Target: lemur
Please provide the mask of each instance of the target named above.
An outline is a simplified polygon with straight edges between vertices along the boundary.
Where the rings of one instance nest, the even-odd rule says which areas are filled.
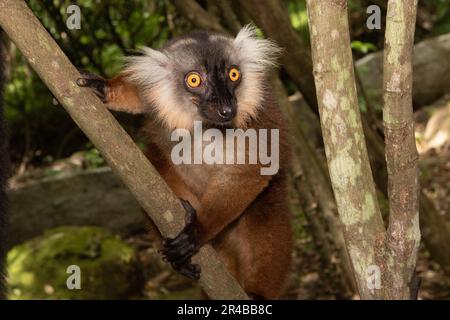
[[[5,78],[6,60],[5,49],[3,45],[3,32],[0,28],[0,300],[5,299],[6,297],[5,263],[6,257],[6,243],[7,239],[6,235],[7,221],[7,199],[6,186],[8,174],[8,157],[7,146],[6,127],[3,111],[3,87]]]
[[[204,31],[196,31],[170,41],[159,50],[144,48],[141,55],[128,57],[126,67],[114,78],[107,80],[96,75],[85,73],[77,81],[78,86],[90,88],[110,109],[135,114],[145,114],[147,119],[143,129],[147,146],[146,155],[177,196],[181,199],[187,213],[187,225],[177,237],[163,240],[161,252],[174,269],[191,278],[198,279],[201,271],[198,265],[192,264],[191,258],[204,244],[209,243],[216,249],[223,261],[248,294],[256,298],[270,299],[279,298],[285,288],[290,266],[292,246],[292,236],[287,195],[287,176],[290,154],[286,121],[272,94],[267,74],[276,63],[280,50],[272,41],[258,38],[254,26],[246,26],[235,37]],[[171,151],[175,142],[171,141],[171,133],[178,128],[193,130],[194,121],[201,121],[204,128],[215,128],[224,132],[227,128],[254,129],[279,129],[279,171],[274,175],[260,175],[261,164],[189,164],[175,165],[171,159]],[[234,151],[249,153],[247,149]]]

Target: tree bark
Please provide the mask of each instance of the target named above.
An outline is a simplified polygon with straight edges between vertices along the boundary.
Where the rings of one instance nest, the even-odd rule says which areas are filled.
[[[384,98],[383,117],[386,147],[386,155],[388,175],[388,193],[390,206],[389,225],[387,232],[389,259],[393,262],[392,271],[396,275],[392,283],[394,296],[400,298],[409,298],[410,294],[409,286],[415,270],[418,249],[420,244],[419,213],[419,184],[418,153],[416,148],[413,116],[412,95],[412,58],[417,5],[417,0],[390,0],[388,4],[385,40],[384,63]]]
[[[365,143],[357,97],[350,40],[347,12],[347,2],[338,0],[307,0],[310,29],[313,62],[320,116],[326,153],[332,185],[336,200],[340,219],[343,225],[346,244],[352,263],[359,292],[362,298],[367,299],[380,297],[379,293],[367,286],[367,276],[372,267],[380,264],[378,253],[385,239],[385,231],[378,203]]]
[[[148,215],[155,223],[163,236],[170,237],[176,236],[183,229],[185,212],[180,202],[147,159],[95,95],[89,91],[78,87],[75,81],[80,75],[28,7],[24,1],[12,0],[2,0],[0,4],[0,24],[34,69],[78,125],[102,154],[114,171],[131,191]],[[207,245],[203,247],[193,260],[202,267],[202,274],[199,283],[211,298],[232,299],[246,299],[246,295],[224,266],[211,246]]]

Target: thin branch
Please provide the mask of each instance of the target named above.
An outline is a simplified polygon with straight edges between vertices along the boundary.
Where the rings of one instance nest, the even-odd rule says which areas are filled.
[[[218,6],[221,10],[221,15],[226,24],[228,28],[233,34],[237,34],[242,27],[242,25],[236,15],[229,0],[218,0],[217,3]]]
[[[70,115],[99,150],[112,168],[130,190],[161,232],[164,237],[175,237],[184,227],[185,212],[180,202],[154,168],[123,129],[95,95],[77,86],[75,81],[80,75],[28,7],[24,1],[14,0],[2,0],[0,4],[0,24],[28,61]],[[199,282],[205,291],[211,298],[232,299],[246,299],[246,295],[224,266],[211,246],[207,245],[192,259],[202,267],[202,273]]]
[[[420,244],[419,213],[419,185],[418,154],[415,142],[412,97],[412,59],[417,6],[417,0],[390,0],[388,3],[385,42],[384,61],[384,102],[383,115],[386,144],[386,155],[388,174],[388,191],[390,206],[388,237],[388,246],[390,257],[394,263],[392,270],[398,274],[395,284],[395,296],[407,299],[411,296],[409,288],[415,269],[418,249]]]
[[[194,0],[172,0],[172,2],[179,12],[185,17],[194,25],[202,29],[217,31],[224,31],[224,29],[221,25],[218,19],[214,16],[210,14],[204,9]]]

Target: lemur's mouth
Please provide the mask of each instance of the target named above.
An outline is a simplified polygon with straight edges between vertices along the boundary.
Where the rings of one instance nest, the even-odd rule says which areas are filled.
[[[214,118],[216,119],[212,119],[208,117],[206,117],[205,120],[209,123],[214,126],[223,127],[228,127],[232,125],[233,123],[234,118],[229,120],[221,120]]]

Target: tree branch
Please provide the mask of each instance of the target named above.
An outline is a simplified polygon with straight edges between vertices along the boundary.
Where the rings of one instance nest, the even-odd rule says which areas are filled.
[[[172,2],[179,12],[191,22],[195,26],[202,29],[217,31],[224,31],[224,29],[221,25],[218,19],[214,16],[210,14],[204,9],[194,0],[172,0]]]
[[[412,99],[412,59],[417,6],[417,0],[390,0],[388,3],[385,40],[384,63],[384,101],[383,116],[385,132],[387,167],[388,171],[388,191],[390,207],[388,234],[388,246],[390,257],[394,263],[393,271],[400,275],[393,284],[395,285],[395,297],[410,298],[409,285],[415,269],[418,249],[420,244],[419,213],[419,183],[418,154],[415,141]]]
[[[75,82],[80,75],[28,7],[24,1],[14,0],[2,0],[0,4],[0,24],[5,31],[66,110],[103,155],[114,171],[131,191],[148,215],[155,223],[164,237],[175,237],[183,229],[185,212],[180,202],[147,159],[104,106],[90,91],[78,87]],[[232,299],[246,299],[246,295],[224,266],[211,246],[207,245],[203,247],[193,260],[202,267],[202,274],[199,283],[211,298]]]
[[[230,0],[218,0],[217,5],[221,10],[221,15],[225,22],[228,28],[233,34],[237,34],[240,30],[242,28],[242,24],[239,21],[234,11],[230,2]]]

